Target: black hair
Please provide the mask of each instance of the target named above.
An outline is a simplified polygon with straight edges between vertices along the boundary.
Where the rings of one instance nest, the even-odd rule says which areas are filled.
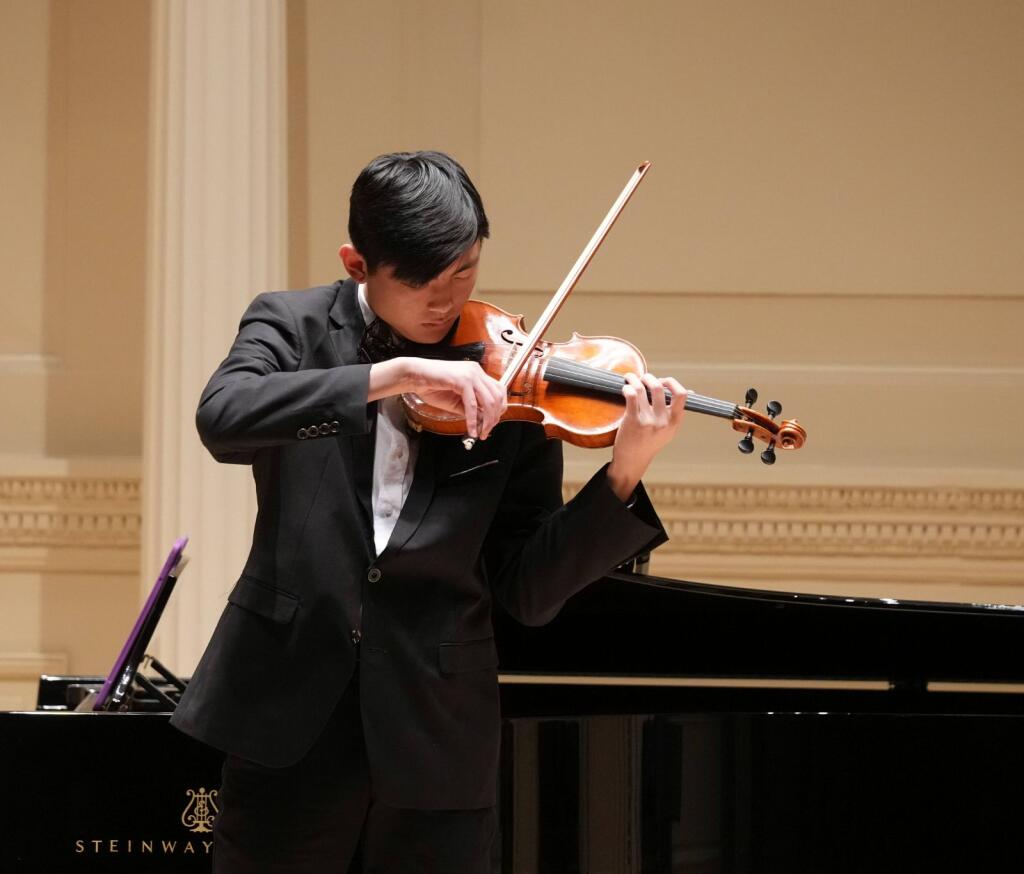
[[[371,273],[383,265],[390,266],[396,279],[413,286],[424,285],[444,270],[477,241],[489,237],[489,223],[479,194],[463,168],[448,155],[433,150],[387,154],[375,158],[358,176],[351,190],[348,230],[351,242],[364,258]]]

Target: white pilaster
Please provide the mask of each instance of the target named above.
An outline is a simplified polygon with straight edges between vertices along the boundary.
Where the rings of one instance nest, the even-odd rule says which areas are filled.
[[[190,561],[162,621],[152,650],[174,670],[187,674],[194,668],[246,556],[255,514],[255,500],[249,468],[216,464],[201,446],[193,423],[201,387],[228,350],[244,306],[259,292],[286,287],[286,73],[284,0],[156,0],[153,5],[149,276],[148,282],[143,487],[143,587],[147,590],[174,538],[188,532]]]

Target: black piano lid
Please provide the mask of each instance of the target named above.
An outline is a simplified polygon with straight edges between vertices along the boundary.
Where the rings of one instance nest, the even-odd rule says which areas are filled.
[[[614,572],[575,595],[552,622],[541,628],[525,628],[501,613],[495,617],[502,672],[607,675],[831,680],[882,680],[898,688],[924,688],[928,682],[1024,683],[1024,661],[1019,656],[1024,633],[1024,606],[952,603],[796,593],[744,588]]]
[[[1020,621],[1024,621],[1024,605],[964,603],[814,594],[754,589],[740,587],[678,580],[639,574],[613,573],[608,578],[634,584],[667,588],[700,596],[727,598],[734,601],[744,599],[760,602],[799,603],[818,607],[831,606],[845,609],[919,612],[985,616],[1009,613],[1021,617]]]

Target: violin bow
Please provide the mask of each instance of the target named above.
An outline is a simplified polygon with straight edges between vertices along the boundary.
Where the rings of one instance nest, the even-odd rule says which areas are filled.
[[[651,166],[651,161],[643,161],[632,175],[556,292],[539,318],[535,326],[509,363],[499,381],[503,389],[508,390],[556,317],[600,246]],[[466,450],[472,449],[477,439],[468,436],[462,440]]]

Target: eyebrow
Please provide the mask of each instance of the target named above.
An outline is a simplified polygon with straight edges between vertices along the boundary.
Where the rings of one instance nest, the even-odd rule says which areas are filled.
[[[454,272],[459,273],[465,270],[473,267],[477,265],[480,258],[479,253],[472,259],[458,266]]]

